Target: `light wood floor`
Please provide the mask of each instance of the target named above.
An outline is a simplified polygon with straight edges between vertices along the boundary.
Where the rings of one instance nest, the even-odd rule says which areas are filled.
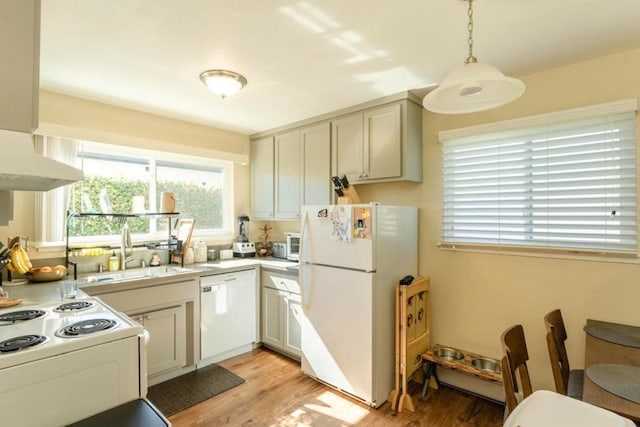
[[[401,414],[394,414],[388,401],[378,409],[370,408],[307,377],[301,372],[299,363],[266,349],[261,348],[227,360],[220,364],[245,379],[245,383],[174,415],[169,418],[174,427],[195,426],[381,426],[431,427],[497,427],[502,425],[504,406],[445,386],[436,390],[430,389],[425,402],[418,401],[420,385],[416,384],[414,393],[417,409],[415,414],[405,409]]]

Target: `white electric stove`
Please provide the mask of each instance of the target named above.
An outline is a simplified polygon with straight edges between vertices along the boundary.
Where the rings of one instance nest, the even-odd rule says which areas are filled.
[[[21,306],[0,309],[0,413],[3,424],[14,426],[55,426],[68,424],[146,395],[146,370],[145,333],[143,327],[121,313],[114,311],[95,298],[87,298],[39,305]]]

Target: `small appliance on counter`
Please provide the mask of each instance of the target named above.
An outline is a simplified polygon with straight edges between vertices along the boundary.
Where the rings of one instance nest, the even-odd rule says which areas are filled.
[[[295,232],[285,232],[286,238],[286,250],[287,256],[285,257],[289,260],[298,262],[299,258],[301,239],[301,233]]]
[[[232,248],[234,257],[254,257],[256,253],[255,248],[255,244],[249,241],[248,234],[249,216],[242,214],[237,217],[238,223],[238,236],[237,240],[233,244]]]
[[[286,242],[273,242],[272,245],[272,256],[275,258],[287,259],[287,246]]]

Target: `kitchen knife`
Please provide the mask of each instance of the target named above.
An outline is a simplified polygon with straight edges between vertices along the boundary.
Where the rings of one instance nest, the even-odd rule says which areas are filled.
[[[347,175],[343,175],[342,178],[340,178],[341,183],[343,188],[349,188],[349,184],[350,185],[346,176]]]
[[[340,178],[337,176],[336,176],[331,177],[331,178],[334,184],[337,189],[341,189],[342,188],[342,184]]]
[[[340,188],[335,188],[334,190],[338,197],[343,197],[344,195],[344,193],[342,189]]]

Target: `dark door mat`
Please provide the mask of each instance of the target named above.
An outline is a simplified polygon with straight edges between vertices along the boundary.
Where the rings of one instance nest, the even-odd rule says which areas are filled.
[[[149,386],[147,398],[166,416],[170,416],[185,409],[245,382],[245,380],[219,365],[214,364],[150,387]]]

